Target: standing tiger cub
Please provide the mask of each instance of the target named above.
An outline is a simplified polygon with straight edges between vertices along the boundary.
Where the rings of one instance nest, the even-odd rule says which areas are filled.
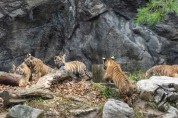
[[[154,66],[147,70],[145,74],[145,78],[149,77],[150,75],[165,76],[174,77],[178,77],[178,65],[157,65],[155,66]]]
[[[33,57],[30,53],[29,55],[28,53],[27,58],[25,58],[24,63],[31,69],[32,75],[32,80],[38,80],[40,77],[45,75],[53,71],[53,69],[45,64],[44,65],[43,61],[35,57]]]
[[[91,79],[91,76],[88,72],[85,64],[79,61],[74,61],[66,62],[65,59],[65,54],[62,56],[55,56],[54,58],[54,62],[57,69],[63,70],[70,74],[74,74],[76,76],[80,78],[85,78],[86,80]]]
[[[107,59],[103,58],[103,62],[105,73],[103,79],[109,81],[113,81],[114,83],[118,88],[121,98],[123,98],[125,102],[126,102],[131,105],[132,103],[133,105],[134,96],[135,88],[132,84],[128,79],[128,78],[125,74],[121,69],[120,65],[115,62],[114,57],[112,57]]]

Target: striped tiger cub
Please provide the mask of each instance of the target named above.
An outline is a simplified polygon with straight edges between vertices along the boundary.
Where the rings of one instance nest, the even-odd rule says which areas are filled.
[[[55,56],[54,58],[54,62],[57,69],[64,70],[69,73],[73,74],[77,77],[81,78],[85,78],[86,80],[91,79],[91,75],[90,74],[87,70],[86,66],[83,62],[77,61],[73,61],[67,62],[65,61],[65,57],[66,55],[65,54],[61,56],[59,55],[60,56]]]
[[[155,66],[154,66],[147,70],[145,74],[145,78],[146,78],[152,75],[162,76],[177,77],[178,77],[178,65],[157,65]]]
[[[112,58],[103,58],[103,62],[105,73],[103,79],[109,81],[113,81],[114,83],[117,87],[119,91],[121,98],[123,98],[125,102],[126,102],[131,105],[132,103],[133,105],[133,102],[135,98],[134,99],[135,95],[134,97],[135,88],[132,84],[128,79],[128,78],[124,72],[122,70],[120,65],[115,62],[114,57],[110,57]]]
[[[28,83],[31,77],[31,73],[32,74],[30,69],[24,62],[22,63],[18,66],[16,67],[13,63],[12,67],[13,67],[11,72],[14,73],[18,74],[23,76],[26,82],[27,83]]]

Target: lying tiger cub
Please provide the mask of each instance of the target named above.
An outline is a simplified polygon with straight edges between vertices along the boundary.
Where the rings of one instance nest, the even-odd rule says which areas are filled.
[[[178,65],[157,65],[155,66],[154,66],[147,70],[145,74],[145,78],[146,78],[151,75],[164,76],[174,77],[178,77]]]
[[[80,78],[85,78],[87,80],[91,79],[91,75],[90,74],[87,70],[86,65],[82,62],[78,61],[74,61],[66,62],[65,59],[65,54],[61,56],[56,56],[54,57],[54,61],[56,68],[65,70],[66,71],[69,73],[73,74]]]

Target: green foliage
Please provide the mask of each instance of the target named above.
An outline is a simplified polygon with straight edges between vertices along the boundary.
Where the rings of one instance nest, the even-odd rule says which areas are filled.
[[[158,109],[157,106],[158,105],[154,102],[147,102],[147,107],[149,107],[153,109]]]
[[[112,93],[111,92],[111,88],[109,87],[107,87],[104,89],[105,90],[100,93],[107,98],[110,98]]]
[[[129,74],[129,80],[138,81],[143,79],[144,77],[144,71],[140,70],[136,70],[132,72]]]
[[[134,112],[135,114],[134,118],[144,118],[142,114],[140,113],[138,108],[134,108]]]
[[[140,7],[137,11],[136,20],[135,18],[136,23],[141,24],[145,24],[151,26],[153,26],[158,22],[165,20],[167,18],[167,14],[172,13],[178,13],[178,0],[150,0],[145,7],[141,8]]]
[[[102,83],[93,83],[92,86],[93,84],[93,88],[101,93],[101,95],[105,96],[108,100],[108,98],[113,98],[118,99],[119,98],[119,94],[117,90],[117,89],[112,88],[101,84]]]
[[[100,92],[101,94],[107,98],[110,98],[111,94],[111,88],[100,84],[101,83],[94,83],[92,84],[95,89],[96,90]]]

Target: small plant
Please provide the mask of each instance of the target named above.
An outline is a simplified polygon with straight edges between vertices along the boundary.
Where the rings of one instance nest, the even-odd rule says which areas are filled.
[[[142,114],[140,113],[138,108],[134,108],[134,112],[135,114],[134,118],[144,118]]]
[[[101,95],[105,96],[107,99],[110,98],[114,98],[118,99],[119,98],[119,94],[116,87],[116,89],[114,88],[112,88],[108,86],[103,85],[100,83],[93,83],[93,88],[101,93]]]
[[[144,77],[144,71],[142,70],[136,70],[132,72],[129,74],[129,79],[133,81],[138,81],[143,79]]]
[[[100,83],[94,83],[93,81],[92,85],[92,89],[93,88],[98,91],[100,92],[105,91],[103,90],[107,87],[105,86]]]
[[[42,103],[44,102],[44,99],[41,97],[31,97],[29,101],[37,102]]]
[[[157,106],[158,105],[154,102],[147,102],[147,107],[149,107],[153,109],[158,109]]]
[[[104,89],[105,90],[100,93],[107,98],[110,98],[111,96],[111,88],[109,87],[107,87]]]

